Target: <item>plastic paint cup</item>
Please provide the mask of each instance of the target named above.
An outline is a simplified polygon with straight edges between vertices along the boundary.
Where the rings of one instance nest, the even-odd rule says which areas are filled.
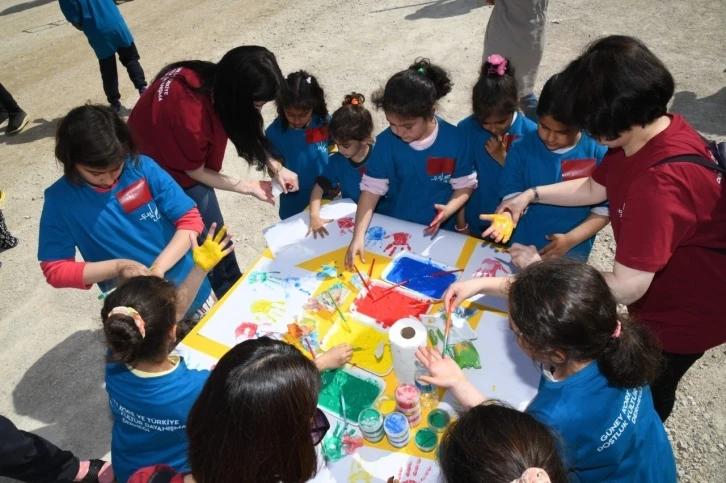
[[[433,409],[429,414],[427,419],[429,427],[438,433],[443,433],[449,425],[451,421],[450,415],[445,411],[441,409]]]
[[[395,448],[399,449],[403,448],[409,444],[410,440],[410,435],[411,434],[407,435],[405,439],[399,442],[397,441],[392,441],[389,437],[389,444]]]
[[[378,409],[383,416],[385,416],[395,411],[396,409],[396,404],[394,400],[390,397],[384,394],[382,395],[376,400],[375,405],[376,409]]]
[[[433,430],[429,428],[422,428],[417,431],[414,440],[417,448],[423,452],[428,453],[433,451],[436,447],[438,443],[438,437],[437,433]]]
[[[395,391],[395,398],[398,407],[405,410],[410,410],[419,405],[420,399],[420,392],[414,385],[408,384],[400,384]]]
[[[358,421],[361,432],[371,434],[375,434],[381,431],[383,426],[384,421],[381,412],[374,408],[369,408],[361,411]]]
[[[373,443],[378,443],[382,441],[384,437],[384,433],[382,430],[379,435],[375,436],[368,436],[364,434],[363,436],[368,442]]]
[[[401,438],[409,433],[409,423],[406,417],[402,413],[394,412],[385,417],[384,424],[384,428],[386,435],[390,438]]]

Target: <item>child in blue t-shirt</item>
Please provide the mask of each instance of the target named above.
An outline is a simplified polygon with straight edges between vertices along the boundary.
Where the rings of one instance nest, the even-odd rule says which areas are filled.
[[[197,248],[196,237],[191,236],[195,264],[178,289],[171,283],[155,276],[137,276],[122,283],[106,297],[101,313],[105,338],[109,352],[105,378],[111,412],[114,420],[111,445],[113,465],[118,481],[127,481],[136,470],[154,463],[164,463],[181,472],[191,469],[187,460],[188,444],[186,433],[187,416],[209,375],[209,371],[188,369],[183,358],[170,355],[178,340],[178,321],[183,317],[200,285],[206,280],[207,272],[233,249],[231,234],[224,237],[224,228],[215,236],[216,225],[212,224],[203,246]]]
[[[333,220],[320,218],[321,201],[325,194],[332,199],[340,192],[343,198],[349,198],[357,203],[360,196],[360,183],[373,149],[373,121],[370,112],[364,107],[365,97],[361,94],[354,92],[345,96],[342,106],[335,111],[331,118],[329,128],[330,137],[337,147],[337,152],[331,155],[323,173],[317,177],[310,199],[310,225],[308,236],[311,232],[316,239],[318,235],[322,238],[328,235],[325,225]],[[379,201],[375,211],[379,212],[389,204],[386,196]]]
[[[508,199],[531,188],[590,176],[608,149],[598,144],[590,137],[575,126],[562,123],[557,116],[552,100],[557,74],[547,81],[541,93],[537,111],[539,117],[537,131],[525,134],[520,141],[511,148],[501,177],[499,194],[501,198]],[[511,238],[511,242],[535,247],[543,257],[557,257],[566,256],[586,261],[594,244],[595,235],[609,223],[607,203],[596,206],[571,207],[537,204],[530,205],[526,215],[521,218]]]
[[[517,343],[526,355],[541,365],[542,371],[538,392],[526,411],[559,433],[562,439],[561,452],[571,472],[570,481],[583,483],[612,482],[672,483],[677,481],[674,456],[663,425],[654,407],[649,383],[657,376],[660,365],[660,352],[647,328],[618,314],[616,301],[604,277],[594,268],[578,261],[564,258],[546,260],[530,265],[515,277],[477,278],[452,284],[443,297],[447,310],[453,310],[463,301],[478,293],[508,297],[510,327]],[[424,381],[449,389],[462,405],[473,408],[487,399],[472,385],[454,361],[427,348],[421,348],[417,356],[433,377],[421,377]]]
[[[465,204],[477,184],[477,177],[473,164],[473,160],[459,129],[435,115],[435,103],[451,91],[452,83],[448,73],[440,67],[432,64],[426,59],[418,59],[413,65],[389,79],[384,89],[374,94],[373,101],[377,108],[383,109],[390,126],[377,137],[376,145],[361,182],[361,195],[358,202],[353,239],[346,254],[346,265],[352,269],[356,255],[364,259],[365,234],[370,223],[373,211],[380,198],[388,194],[392,204],[386,215],[427,226],[424,233],[434,236],[440,228],[453,229],[454,221],[451,217]]]
[[[139,62],[140,57],[131,33],[124,20],[118,7],[112,2],[108,0],[59,0],[60,7],[67,21],[85,34],[90,45],[98,58],[104,91],[111,107],[117,112],[121,109],[116,58],[117,53],[121,63],[126,69],[130,79],[141,95],[146,89],[147,84],[144,72]]]
[[[38,256],[47,282],[57,288],[75,288],[88,289],[96,283],[103,293],[111,289],[122,268],[135,270],[138,275],[155,275],[166,278],[177,286],[184,280],[193,266],[190,250],[190,233],[197,237],[204,228],[200,215],[194,203],[171,177],[150,158],[138,155],[130,130],[117,114],[105,106],[85,105],[71,110],[58,126],[55,155],[64,168],[64,175],[45,191],[44,205],[40,221]],[[189,310],[199,317],[216,301],[209,282],[203,281]],[[75,260],[77,248],[84,261]]]
[[[323,90],[314,76],[302,70],[287,75],[277,104],[278,116],[266,130],[266,135],[272,144],[275,156],[289,169],[298,175],[299,190],[280,195],[279,217],[283,220],[302,212],[307,207],[317,177],[323,172],[329,161],[329,151],[334,147],[329,139],[328,129],[329,117]]]
[[[494,213],[501,200],[499,193],[500,189],[500,180],[508,150],[519,142],[525,134],[536,131],[536,125],[518,111],[519,101],[518,90],[513,67],[508,59],[498,55],[491,55],[483,65],[478,79],[473,89],[472,98],[473,114],[459,122],[458,127],[462,130],[473,156],[478,179],[478,186],[472,194],[464,209],[457,213],[456,231],[474,236],[480,237],[490,223],[479,218],[481,214]]]

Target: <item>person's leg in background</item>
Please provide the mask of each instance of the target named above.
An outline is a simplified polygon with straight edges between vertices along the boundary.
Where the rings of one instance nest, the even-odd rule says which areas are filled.
[[[520,108],[528,118],[537,121],[536,110],[538,100],[534,92],[534,87],[540,62],[544,51],[546,32],[546,16],[548,4],[548,0],[493,0],[494,5],[485,33],[483,63],[491,54],[498,54],[510,59],[514,67],[519,89],[520,103]]]
[[[673,410],[676,398],[676,393],[680,380],[694,363],[703,356],[704,353],[692,354],[678,354],[662,351],[665,364],[659,376],[651,385],[651,390],[655,409],[663,422],[665,422]]]
[[[7,477],[21,481],[44,483],[59,482],[72,482],[77,481],[107,483],[114,481],[114,474],[110,464],[101,460],[80,461],[72,452],[62,450],[40,436],[20,430],[7,418],[0,416],[0,476]]]
[[[192,187],[184,189],[187,195],[194,200],[205,224],[205,230],[202,234],[201,238],[205,237],[207,230],[212,223],[217,223],[218,231],[224,225],[224,221],[214,189],[200,183]],[[242,275],[234,251],[224,258],[209,274],[209,279],[213,290],[219,299],[227,292]]]
[[[120,97],[118,82],[118,76],[115,53],[114,55],[103,59],[99,59],[99,63],[103,86],[104,92],[111,107],[118,112],[120,111]]]
[[[118,49],[119,60],[126,69],[130,79],[141,95],[146,90],[147,84],[144,72],[139,62],[140,57],[134,42],[129,47],[122,47]]]
[[[28,123],[29,119],[27,115],[19,106],[11,94],[10,94],[0,82],[0,126],[7,120],[6,134],[16,134],[22,130]]]
[[[16,247],[18,244],[19,240],[11,235],[5,223],[4,216],[1,210],[0,212],[0,250],[4,250]],[[4,199],[4,193],[0,192],[0,196]]]

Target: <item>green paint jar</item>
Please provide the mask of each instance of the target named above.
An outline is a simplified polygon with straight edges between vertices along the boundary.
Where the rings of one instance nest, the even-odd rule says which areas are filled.
[[[427,428],[423,428],[416,431],[415,442],[417,448],[423,452],[428,453],[433,451],[436,449],[438,442],[438,434],[433,429]]]
[[[445,411],[441,409],[434,409],[429,413],[428,418],[428,426],[438,433],[443,433],[447,428],[451,422],[451,418],[449,414]]]
[[[374,443],[381,441],[384,435],[383,422],[383,416],[376,408],[367,408],[361,412],[358,422],[359,424],[360,430],[365,439]]]

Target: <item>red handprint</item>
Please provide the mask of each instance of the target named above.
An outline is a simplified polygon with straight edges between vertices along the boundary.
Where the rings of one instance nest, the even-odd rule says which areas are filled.
[[[242,322],[235,330],[235,334],[236,342],[239,343],[255,338],[258,328],[258,324],[251,322]]]
[[[478,269],[473,273],[473,277],[477,278],[486,277],[495,277],[500,271],[507,275],[510,273],[505,266],[501,261],[497,259],[488,258],[483,261]]]
[[[355,224],[353,217],[345,217],[337,220],[338,227],[340,228],[340,234],[342,235],[347,232],[351,234],[353,233],[353,229]]]
[[[412,249],[408,242],[411,237],[411,234],[403,232],[398,232],[392,234],[385,237],[386,239],[393,238],[393,241],[384,248],[384,252],[390,250],[387,255],[391,256],[399,249],[402,251],[406,250],[411,251]]]
[[[426,470],[423,474],[419,479],[418,475],[422,459],[418,457],[412,472],[413,461],[409,460],[404,472],[404,468],[399,468],[397,479],[398,483],[419,483],[424,482],[431,471],[432,468],[430,464]]]

